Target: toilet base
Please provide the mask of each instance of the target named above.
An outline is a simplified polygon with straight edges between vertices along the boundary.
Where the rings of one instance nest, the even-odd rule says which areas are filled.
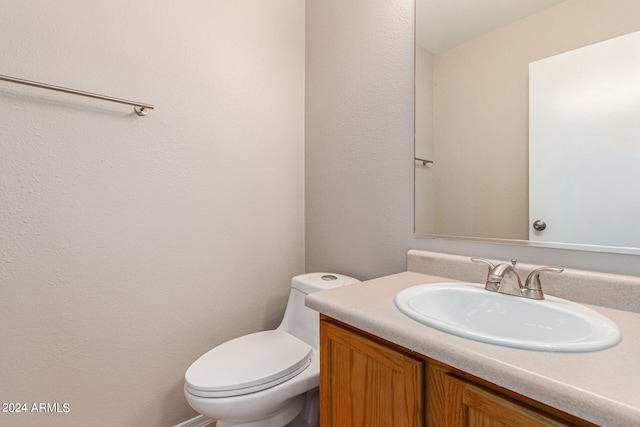
[[[287,405],[279,409],[277,412],[259,420],[234,422],[230,420],[218,420],[215,427],[313,427],[317,427],[319,423],[319,410],[318,389],[314,389],[305,394],[299,395],[290,400]]]
[[[319,389],[316,388],[306,393],[306,402],[303,411],[289,424],[285,427],[319,427]]]

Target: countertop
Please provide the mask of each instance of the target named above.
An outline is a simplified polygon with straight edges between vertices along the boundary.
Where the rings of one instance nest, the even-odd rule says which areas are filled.
[[[541,402],[599,425],[612,426],[640,426],[640,314],[592,305],[583,304],[612,319],[621,330],[622,341],[610,349],[584,353],[564,353],[521,350],[483,343],[455,336],[418,323],[401,313],[394,304],[394,296],[404,288],[420,284],[457,281],[452,279],[408,271],[343,287],[311,294],[306,297],[306,305],[323,314],[411,350]]]

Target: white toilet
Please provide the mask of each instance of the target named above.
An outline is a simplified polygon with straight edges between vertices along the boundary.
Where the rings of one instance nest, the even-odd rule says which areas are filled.
[[[319,413],[318,391],[319,381],[319,313],[304,306],[305,296],[310,293],[360,282],[352,277],[330,273],[311,273],[295,276],[291,282],[291,289],[283,320],[276,330],[259,332],[243,336],[219,345],[196,360],[188,369],[185,375],[185,396],[191,407],[199,413],[217,421],[216,427],[250,427],[317,426]]]

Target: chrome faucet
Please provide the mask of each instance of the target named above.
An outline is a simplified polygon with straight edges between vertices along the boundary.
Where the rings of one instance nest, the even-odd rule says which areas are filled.
[[[490,261],[482,258],[471,258],[471,261],[484,264],[488,266],[489,270],[486,281],[485,289],[489,291],[539,300],[544,299],[544,296],[539,275],[543,272],[548,272],[561,273],[564,269],[555,267],[542,267],[534,270],[527,276],[524,286],[515,268],[517,260],[512,259],[511,264],[507,263],[502,263],[495,265]]]

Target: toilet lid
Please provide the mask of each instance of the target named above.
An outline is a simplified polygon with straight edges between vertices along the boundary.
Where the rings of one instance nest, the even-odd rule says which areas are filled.
[[[192,394],[204,397],[228,397],[256,392],[279,384],[300,373],[310,364],[313,352],[312,347],[290,334],[275,330],[246,335],[221,344],[203,355],[190,366],[185,375],[187,389]]]

